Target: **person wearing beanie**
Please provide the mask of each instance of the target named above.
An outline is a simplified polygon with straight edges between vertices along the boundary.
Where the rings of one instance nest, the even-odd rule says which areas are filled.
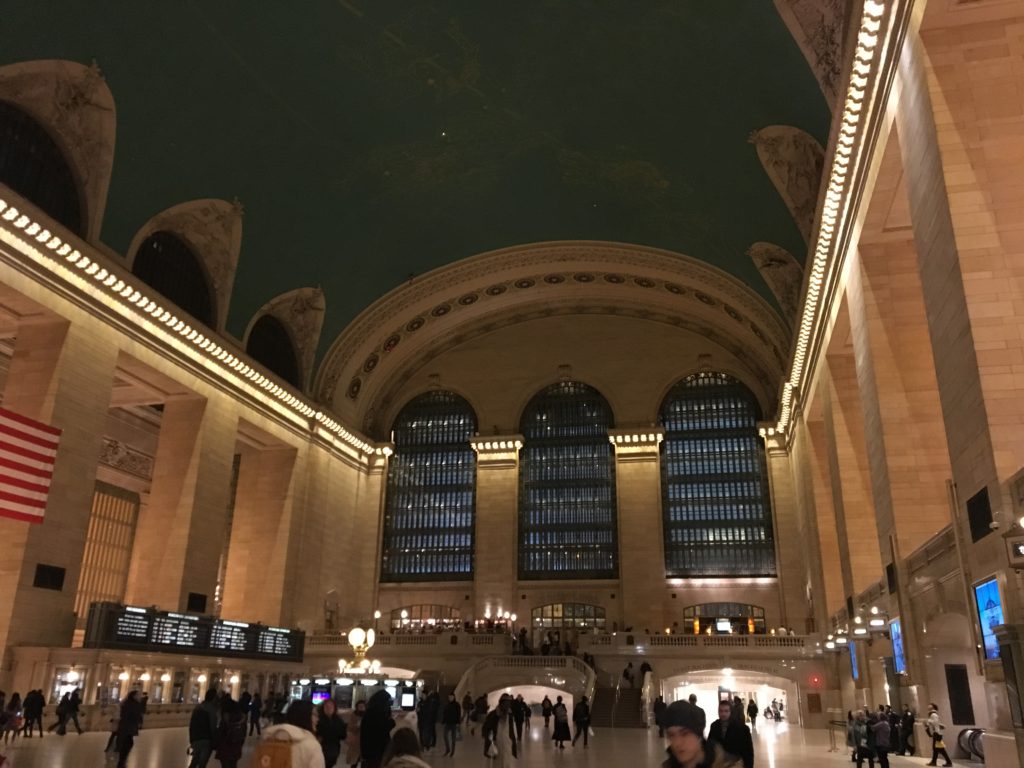
[[[720,745],[707,743],[703,737],[706,720],[703,710],[687,701],[679,700],[669,705],[664,712],[664,723],[665,733],[668,740],[667,757],[661,768],[739,768],[740,762],[724,752]]]

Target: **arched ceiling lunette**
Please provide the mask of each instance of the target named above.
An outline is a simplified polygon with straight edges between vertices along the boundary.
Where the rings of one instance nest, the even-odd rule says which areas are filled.
[[[569,241],[533,244],[481,254],[431,272],[387,294],[356,318],[331,346],[320,369],[315,388],[318,397],[351,423],[362,423],[371,394],[383,386],[377,383],[399,375],[402,367],[434,344],[433,340],[477,323],[482,316],[496,312],[521,313],[523,307],[541,301],[553,306],[572,305],[610,313],[629,306],[715,330],[722,339],[731,339],[746,356],[755,358],[773,387],[782,373],[790,342],[789,330],[769,304],[739,280],[721,270],[687,256],[651,248],[614,243]]]

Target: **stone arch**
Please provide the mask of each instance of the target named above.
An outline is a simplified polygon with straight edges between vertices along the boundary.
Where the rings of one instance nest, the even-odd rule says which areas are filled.
[[[79,192],[81,225],[79,234],[86,240],[97,244],[99,240],[111,176],[116,132],[116,117],[114,99],[98,67],[62,60],[36,60],[0,67],[0,99],[23,111],[41,125],[50,135],[67,160]]]
[[[215,330],[223,331],[229,310],[235,275],[240,254],[242,235],[243,208],[238,201],[230,202],[218,199],[198,199],[179,204],[156,214],[138,230],[132,240],[127,255],[128,266],[131,270],[140,246],[156,231],[170,232],[187,243],[202,265],[207,275],[215,305]]]
[[[696,332],[718,344],[742,353],[750,369],[741,379],[760,382],[759,401],[773,403],[789,356],[790,330],[768,303],[738,279],[702,261],[679,254],[641,246],[601,242],[571,241],[526,245],[478,255],[431,272],[393,290],[361,314],[332,343],[319,370],[315,389],[317,397],[349,422],[373,431],[395,410],[395,390],[412,375],[410,371],[423,366],[443,350],[503,327],[531,319],[564,315],[600,315],[644,318]]]
[[[252,317],[243,337],[243,344],[248,351],[251,333],[262,317],[271,316],[285,329],[295,354],[298,371],[297,381],[292,383],[303,391],[307,389],[312,373],[315,356],[321,333],[326,305],[323,292],[320,288],[304,287],[283,293],[268,302]]]
[[[132,273],[149,286],[197,320],[211,328],[215,325],[215,300],[208,275],[198,255],[190,244],[172,232],[161,230],[151,233],[139,246],[132,261]]]

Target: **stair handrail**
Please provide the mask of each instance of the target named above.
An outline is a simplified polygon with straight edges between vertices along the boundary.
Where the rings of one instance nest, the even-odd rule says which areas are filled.
[[[578,657],[572,655],[572,665],[575,670],[585,675],[585,694],[592,703],[595,694],[597,683],[597,674],[595,669]]]

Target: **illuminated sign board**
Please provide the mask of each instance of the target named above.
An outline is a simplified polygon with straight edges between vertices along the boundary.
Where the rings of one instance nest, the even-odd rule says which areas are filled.
[[[995,627],[1004,623],[1003,610],[997,581],[993,578],[978,584],[974,586],[974,594],[984,651],[986,659],[996,659],[1000,658],[999,644],[994,631]]]
[[[894,666],[894,671],[898,674],[902,674],[906,673],[906,663],[901,625],[899,619],[894,619],[890,624],[890,635],[893,652]]]
[[[161,611],[154,609],[102,602],[90,605],[84,647],[196,654],[257,659],[278,659],[284,661],[303,661],[304,635],[303,631],[216,619],[212,617]]]

